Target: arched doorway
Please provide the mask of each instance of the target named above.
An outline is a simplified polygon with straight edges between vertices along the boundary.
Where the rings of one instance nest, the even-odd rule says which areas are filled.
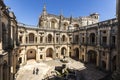
[[[8,73],[7,69],[7,65],[8,67],[7,61],[4,61],[3,64],[3,80],[7,80],[7,71]]]
[[[34,49],[29,49],[27,52],[27,60],[32,59],[36,59],[36,50]]]
[[[66,56],[66,48],[64,47],[62,48],[61,49],[61,54],[62,56]]]
[[[96,65],[97,61],[97,52],[92,50],[91,50],[89,51],[88,52],[88,62]]]
[[[53,49],[52,48],[48,48],[46,52],[46,57],[51,57],[52,59],[53,55]]]
[[[75,48],[74,51],[73,55],[70,57],[76,60],[79,60],[79,48]]]

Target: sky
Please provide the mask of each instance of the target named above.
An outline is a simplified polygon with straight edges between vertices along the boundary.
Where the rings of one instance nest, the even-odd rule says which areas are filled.
[[[102,21],[107,20],[113,18],[115,18],[116,12],[116,0],[4,0],[7,7],[8,5],[11,9],[10,10],[14,12],[16,16],[18,22],[21,22],[25,24],[32,25],[37,25],[38,23],[39,16],[40,16],[44,5],[45,3],[47,10],[47,12],[51,14],[60,15],[61,12],[65,17],[70,17],[72,15],[74,17],[87,16],[92,13],[96,12],[100,14],[100,20],[98,21]]]

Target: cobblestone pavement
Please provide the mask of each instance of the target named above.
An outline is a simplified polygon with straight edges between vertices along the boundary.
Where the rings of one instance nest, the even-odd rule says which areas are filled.
[[[35,60],[29,60],[25,66],[21,66],[17,74],[16,80],[41,80],[52,71],[54,70],[55,66],[61,66],[62,64],[66,64],[64,63],[63,63],[59,60],[51,60],[45,61],[38,63],[35,62]],[[106,75],[102,72],[96,69],[90,65],[90,68],[89,65],[86,67],[85,68],[84,64],[78,61],[76,61],[70,58],[68,58],[68,61],[70,62],[66,63],[67,67],[71,68],[77,71],[77,80],[80,80],[80,78],[85,78],[83,79],[85,80],[98,80]],[[38,75],[34,74],[33,76],[33,70],[34,68],[38,68],[39,70],[39,71]],[[82,74],[82,77],[81,76]]]

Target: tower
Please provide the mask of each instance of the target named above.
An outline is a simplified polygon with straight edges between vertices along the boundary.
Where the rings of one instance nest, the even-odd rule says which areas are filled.
[[[38,24],[39,28],[43,28],[47,27],[47,14],[46,5],[44,4],[43,10],[41,16],[40,14],[39,23]]]

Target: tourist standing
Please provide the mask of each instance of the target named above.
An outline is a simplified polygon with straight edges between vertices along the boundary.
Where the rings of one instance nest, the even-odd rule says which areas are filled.
[[[33,74],[35,74],[35,67],[33,70]]]
[[[38,75],[39,70],[40,69],[36,68],[36,75]]]

